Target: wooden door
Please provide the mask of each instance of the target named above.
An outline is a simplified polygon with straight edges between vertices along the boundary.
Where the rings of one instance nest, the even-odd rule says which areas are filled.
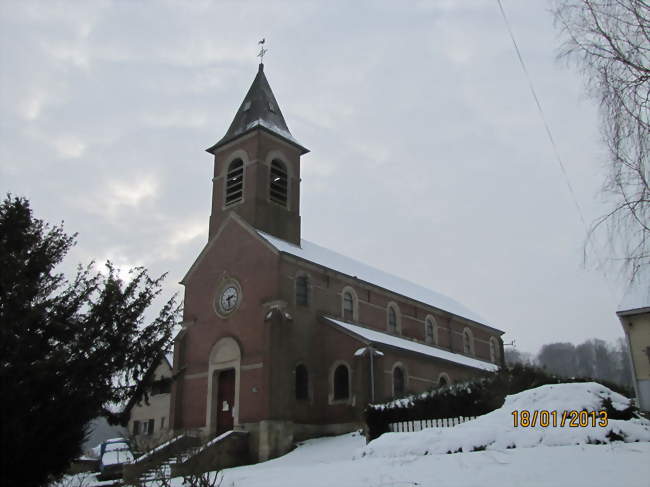
[[[217,435],[233,429],[234,423],[235,383],[235,369],[227,369],[219,372],[218,379],[218,391],[216,408],[217,412],[216,423],[217,421]]]

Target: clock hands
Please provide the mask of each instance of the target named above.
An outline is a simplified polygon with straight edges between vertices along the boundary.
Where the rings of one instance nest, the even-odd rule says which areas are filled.
[[[233,286],[227,286],[222,292],[218,302],[219,302],[218,307],[225,313],[229,313],[234,310],[237,305],[239,298],[239,294],[237,289]]]

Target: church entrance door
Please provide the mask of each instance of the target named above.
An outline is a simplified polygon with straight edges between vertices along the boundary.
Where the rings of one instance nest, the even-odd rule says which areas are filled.
[[[218,370],[217,388],[218,392],[216,410],[217,435],[233,429],[234,421],[233,415],[235,403],[235,369]]]

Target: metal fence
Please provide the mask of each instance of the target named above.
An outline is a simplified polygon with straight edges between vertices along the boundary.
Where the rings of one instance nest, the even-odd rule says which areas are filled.
[[[389,428],[391,432],[410,432],[419,431],[426,428],[439,428],[452,427],[470,420],[476,419],[476,416],[471,416],[467,417],[462,417],[416,420],[389,423]]]

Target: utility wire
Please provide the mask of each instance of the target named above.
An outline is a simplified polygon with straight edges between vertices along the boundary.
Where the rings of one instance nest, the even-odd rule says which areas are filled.
[[[589,228],[569,177],[548,123],[545,114],[538,97],[530,75],[525,63],[502,4],[502,0],[497,0],[498,5],[505,24],[512,42],[520,64],[528,82],[529,88],[533,97],[550,142],[552,146],[555,157],[559,165],[573,202],[585,230],[587,236],[590,232]],[[593,249],[600,268],[603,273],[605,283],[612,297],[615,295],[603,266],[603,260],[595,243]]]
[[[548,137],[552,146],[555,157],[559,165],[572,198],[574,204],[587,233],[589,232],[588,227],[576,195],[561,157],[540,102],[533,84],[532,80],[522,56],[502,4],[501,0],[497,0],[501,14],[503,18],[510,37],[514,46],[520,64],[528,82],[529,88],[533,97]]]

